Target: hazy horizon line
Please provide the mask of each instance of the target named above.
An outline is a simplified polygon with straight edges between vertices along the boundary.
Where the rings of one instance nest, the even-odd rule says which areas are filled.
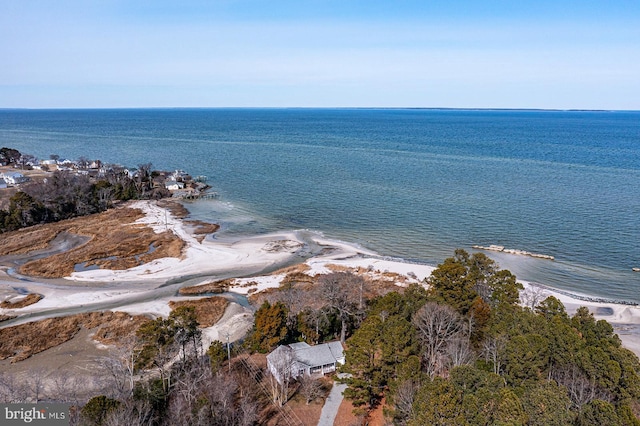
[[[370,106],[353,106],[349,107],[333,106],[223,106],[213,106],[209,107],[195,106],[150,106],[128,107],[101,107],[0,107],[0,111],[55,111],[108,110],[225,110],[229,110],[233,109],[238,110],[268,110],[288,110],[292,109],[309,110],[430,110],[473,111],[522,111],[575,112],[640,112],[640,110],[630,109],[607,109],[577,108],[538,108],[516,107],[426,107]]]

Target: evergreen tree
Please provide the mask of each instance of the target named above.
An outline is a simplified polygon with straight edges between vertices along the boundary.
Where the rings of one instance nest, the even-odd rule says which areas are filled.
[[[525,412],[529,420],[527,424],[531,426],[569,426],[573,424],[576,416],[570,410],[571,402],[567,394],[566,388],[560,386],[554,381],[543,381],[525,392],[522,398],[523,406]]]
[[[287,321],[288,312],[286,307],[283,303],[279,302],[272,305],[266,300],[256,312],[254,316],[254,327],[248,339],[248,344],[251,350],[257,351],[263,353],[269,352],[280,344],[284,342],[288,334]]]
[[[465,417],[463,399],[463,392],[459,390],[450,382],[437,376],[433,381],[428,382],[420,388],[415,397],[412,418],[408,421],[408,425],[413,426],[422,426],[426,425],[441,426],[468,425],[469,423]]]

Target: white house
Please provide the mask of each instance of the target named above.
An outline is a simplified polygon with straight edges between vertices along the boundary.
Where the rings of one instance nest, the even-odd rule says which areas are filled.
[[[179,190],[184,188],[184,183],[173,180],[167,180],[165,183],[165,188],[169,190]]]
[[[41,167],[44,166],[46,166],[47,167],[49,171],[53,171],[57,169],[58,169],[58,164],[56,160],[50,159],[48,160],[42,160],[40,163]]]
[[[175,170],[172,175],[172,176],[175,180],[180,181],[187,179],[189,176],[189,174],[182,170]]]
[[[304,342],[300,342],[287,345],[282,345],[277,348],[267,356],[267,366],[276,379],[280,382],[282,374],[285,374],[292,378],[294,378],[304,375],[310,376],[317,375],[322,375],[336,371],[337,365],[346,363],[342,344],[338,341],[334,341],[313,346],[311,346]]]
[[[6,183],[6,184],[13,185],[23,183],[29,180],[29,179],[20,173],[18,172],[4,172],[0,177],[2,177]]]

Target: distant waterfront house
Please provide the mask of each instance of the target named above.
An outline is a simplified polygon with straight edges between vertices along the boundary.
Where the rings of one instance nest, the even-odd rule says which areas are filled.
[[[267,366],[276,379],[280,382],[280,378],[283,374],[282,361],[285,359],[288,365],[286,369],[286,374],[292,378],[296,378],[303,375],[311,376],[327,374],[336,371],[337,365],[346,363],[342,345],[339,341],[335,341],[322,344],[311,346],[304,342],[300,342],[287,345],[282,345],[277,348],[267,356]]]
[[[165,188],[169,190],[179,190],[184,188],[184,183],[173,180],[167,180],[165,183]]]
[[[49,160],[43,160],[40,162],[41,166],[46,166],[50,172],[58,169],[58,164],[56,160],[51,159]]]
[[[182,170],[175,170],[172,175],[173,177],[176,181],[180,181],[188,179],[190,177],[189,174]]]
[[[13,185],[23,183],[29,180],[29,179],[20,173],[18,172],[6,172],[2,174],[1,178],[2,177],[6,183],[6,184]]]

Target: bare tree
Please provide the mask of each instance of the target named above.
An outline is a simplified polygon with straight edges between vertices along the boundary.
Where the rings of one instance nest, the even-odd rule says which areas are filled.
[[[504,360],[504,353],[508,340],[507,336],[503,335],[498,335],[496,336],[488,336],[483,342],[482,354],[484,354],[486,363],[487,362],[491,361],[493,365],[493,372],[496,374],[500,374]]]
[[[112,185],[124,184],[129,180],[126,169],[122,166],[114,164],[110,164],[104,167],[106,168],[105,176],[108,182]]]
[[[239,406],[236,410],[236,424],[239,426],[251,426],[257,423],[259,415],[258,407],[255,401],[246,395],[240,399]]]
[[[113,188],[106,187],[98,189],[97,193],[98,203],[100,210],[105,210],[111,206],[114,198],[114,192]]]
[[[199,395],[203,393],[203,389],[212,381],[212,371],[208,363],[192,358],[182,370],[182,374],[175,381],[173,392],[176,398],[180,399],[185,403],[181,404],[190,412],[194,411]]]
[[[320,381],[309,376],[304,373],[299,379],[299,387],[298,391],[305,399],[307,405],[324,394],[324,389]]]
[[[412,418],[413,412],[413,406],[415,395],[420,387],[418,383],[413,380],[406,380],[400,384],[395,395],[395,404],[394,423],[400,425],[406,425],[408,421]]]
[[[534,310],[536,306],[540,304],[548,295],[548,293],[543,287],[533,284],[529,284],[520,294],[520,299],[524,306]]]
[[[346,272],[335,272],[321,276],[318,281],[320,297],[333,309],[335,309],[341,322],[341,330],[340,339],[343,344],[346,338],[348,323],[350,318],[361,312],[357,307],[363,305],[362,294],[364,286],[364,278],[358,275]]]
[[[463,336],[464,328],[464,322],[460,315],[452,308],[446,305],[440,305],[434,302],[427,302],[423,307],[418,310],[414,316],[413,323],[418,330],[418,335],[422,345],[426,371],[432,377],[442,372],[444,368],[444,355],[446,354],[447,346],[452,339]]]
[[[151,177],[152,163],[145,163],[140,165],[139,163],[135,181],[137,190],[139,195],[141,196],[145,194],[147,190],[151,188]]]
[[[23,380],[18,380],[15,374],[7,373],[0,373],[0,400],[6,403],[18,403],[27,402],[29,391]]]
[[[119,406],[108,414],[102,425],[105,426],[140,426],[154,424],[153,410],[148,401],[135,400],[131,398],[128,398],[121,402]]]
[[[446,352],[448,356],[449,366],[451,368],[472,363],[475,359],[475,355],[470,343],[468,336],[459,336],[451,339],[448,343],[446,348]]]
[[[268,371],[268,379],[270,387],[272,399],[275,404],[282,407],[289,399],[289,388],[292,377],[292,368],[294,359],[291,349],[285,346],[280,346],[277,350],[269,354],[268,361],[269,368]]]
[[[25,383],[27,383],[31,394],[31,398],[33,402],[38,403],[43,395],[44,389],[44,381],[46,373],[45,369],[42,367],[38,367],[28,371],[28,372],[24,378]]]
[[[555,371],[553,377],[559,384],[566,387],[571,401],[573,405],[577,410],[581,410],[583,406],[589,403],[595,399],[612,402],[613,398],[609,392],[599,386],[594,379],[589,379],[585,373],[577,366],[573,364],[569,366]]]
[[[55,397],[53,399],[58,401],[70,403],[76,405],[80,405],[79,391],[80,387],[79,381],[81,380],[77,375],[73,375],[67,371],[60,371],[51,377],[51,391]]]
[[[87,169],[88,166],[90,162],[89,159],[83,156],[81,156],[77,161],[78,167],[81,169]]]
[[[272,304],[279,302],[283,303],[287,309],[287,327],[290,329],[295,326],[295,322],[298,314],[304,309],[306,304],[309,300],[308,295],[303,291],[295,287],[295,283],[289,281],[282,283],[278,292],[274,292],[271,296],[266,298]]]
[[[235,420],[236,414],[235,396],[239,389],[238,383],[233,376],[218,374],[213,376],[207,383],[205,387],[203,396],[207,403],[198,412],[196,418],[200,421],[194,424],[208,424],[233,425]]]
[[[19,160],[19,164],[20,164],[22,169],[24,170],[25,168],[29,163],[33,163],[35,161],[35,157],[33,155],[27,154],[22,154]]]

